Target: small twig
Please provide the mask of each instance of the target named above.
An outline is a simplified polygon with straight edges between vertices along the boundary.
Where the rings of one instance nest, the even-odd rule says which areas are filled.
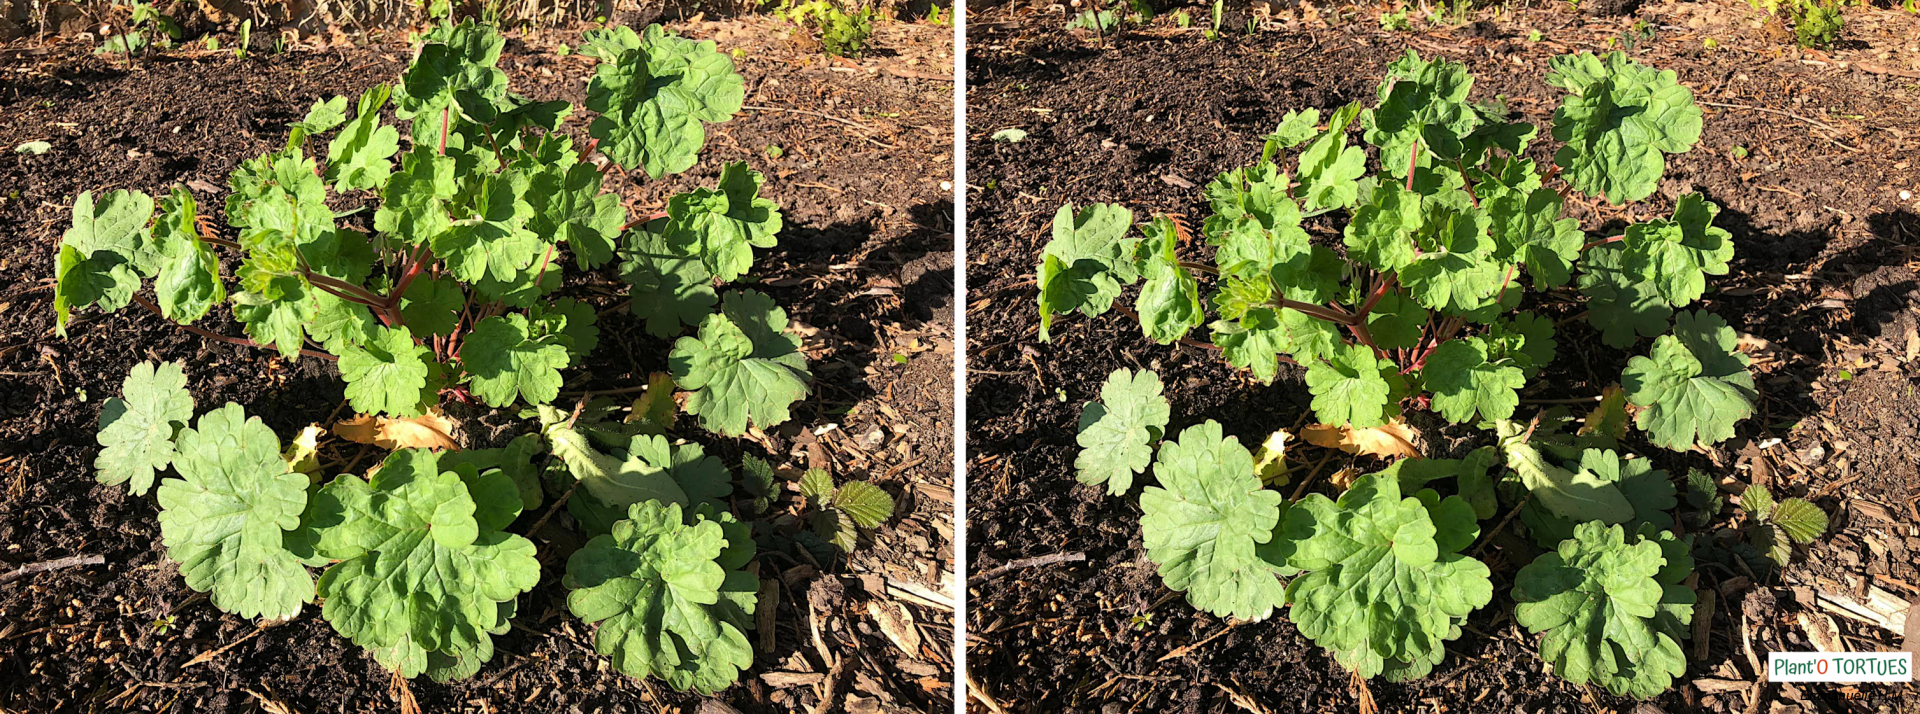
[[[969,696],[981,702],[990,710],[996,714],[1007,714],[1007,710],[998,703],[976,679],[970,669],[966,673],[967,692]]]
[[[1698,104],[1723,108],[1748,110],[1774,114],[1791,118],[1837,133],[1840,132],[1837,128],[1822,122],[1789,112],[1767,108],[1747,105],[1740,105],[1702,101]]]
[[[1477,557],[1491,541],[1493,537],[1503,531],[1519,512],[1524,505],[1530,501],[1532,494],[1530,493],[1511,509],[1492,531],[1487,532],[1470,556]]]
[[[744,105],[740,108],[747,110],[780,112],[793,113],[821,118],[869,132],[873,132],[872,127],[850,120],[822,113],[798,109],[775,107]]]
[[[973,576],[969,580],[969,585],[975,585],[990,581],[1007,573],[1017,570],[1066,562],[1079,562],[1087,560],[1085,554],[1080,551],[1070,553],[1058,553],[1015,560]]]
[[[96,565],[104,563],[104,556],[95,554],[76,556],[22,565],[5,573],[0,573],[0,586],[33,573],[56,570],[86,565]]]
[[[1163,662],[1185,656],[1194,650],[1230,632],[1237,627],[1239,623],[1235,622],[1229,624],[1221,631],[1202,640],[1179,648],[1159,658],[1156,663]]]
[[[180,328],[205,338],[236,345],[264,349],[275,349],[244,338],[226,336],[193,325],[181,323],[174,323]],[[164,319],[168,319],[158,306],[136,294],[131,300]],[[327,353],[313,350],[301,349],[300,354],[337,362],[338,357]]]

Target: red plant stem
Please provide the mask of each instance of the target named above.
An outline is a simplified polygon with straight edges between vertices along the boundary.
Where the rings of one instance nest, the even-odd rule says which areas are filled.
[[[1625,235],[1620,236],[1615,236],[1587,243],[1582,246],[1582,251],[1602,245],[1622,241]]]
[[[1310,316],[1341,325],[1350,325],[1354,324],[1353,316],[1340,313],[1336,313],[1323,306],[1282,298],[1278,298],[1270,302],[1272,306],[1296,310]]]
[[[658,219],[670,217],[666,211],[659,211],[642,218],[638,218],[623,225],[621,229],[623,232]]]
[[[534,282],[534,288],[538,292],[540,283],[550,263],[551,257],[554,251],[554,246],[550,245],[542,259],[540,270],[536,274],[536,278]]]
[[[1467,178],[1467,172],[1463,160],[1456,159],[1456,166],[1460,172],[1465,190],[1469,194],[1473,207],[1480,208],[1480,203],[1477,197],[1472,181]]]
[[[1355,315],[1363,321],[1369,315],[1387,292],[1397,286],[1397,273],[1389,273],[1384,281],[1382,281]]]
[[[1417,139],[1412,145],[1408,165],[1405,189],[1408,191],[1413,191],[1414,177],[1420,147],[1420,143]]]
[[[1357,342],[1368,347],[1374,351],[1376,357],[1383,357],[1386,355],[1375,344],[1368,328],[1364,320],[1360,320],[1347,326],[1353,334]]]
[[[1510,283],[1518,264],[1512,264],[1507,270],[1499,291],[1496,298],[1496,304],[1500,303],[1504,297],[1504,293]]]
[[[385,308],[385,299],[359,286],[313,272],[303,265],[301,269],[309,283],[325,291],[348,300],[377,308]]]
[[[1210,275],[1217,275],[1218,271],[1214,267],[1198,263],[1186,261],[1181,261],[1177,264],[1182,268]]]
[[[385,309],[392,311],[396,309],[403,296],[410,286],[427,264],[434,259],[427,243],[423,241],[411,257],[410,264],[400,280],[383,301]]]
[[[247,339],[222,335],[193,325],[181,323],[174,323],[179,327],[189,332],[205,338],[236,345],[265,349],[276,349],[265,345],[262,345]],[[159,307],[141,296],[135,295],[131,300],[146,309],[163,318],[167,319]],[[305,349],[300,349],[301,354],[328,360],[337,361],[337,357],[328,353]]]
[[[439,154],[443,156],[446,154],[446,148],[448,141],[450,129],[450,106],[443,108],[443,115],[442,119],[443,129],[439,144]]]

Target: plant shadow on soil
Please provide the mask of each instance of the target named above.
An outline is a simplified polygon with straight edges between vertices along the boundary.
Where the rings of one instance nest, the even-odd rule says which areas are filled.
[[[1168,435],[1212,418],[1247,446],[1312,419],[1298,368],[1282,364],[1273,385],[1260,385],[1202,348],[1154,345],[1122,314],[1057,316],[1049,344],[1038,341],[1033,270],[1061,203],[1120,202],[1142,220],[1152,213],[1179,213],[1196,223],[1208,213],[1200,187],[1217,174],[1257,160],[1261,138],[1287,110],[1371,101],[1381,70],[1410,45],[1388,34],[1320,28],[1212,43],[1142,34],[1109,38],[1105,49],[1044,29],[969,38],[969,563],[975,572],[1026,557],[1084,551],[1087,561],[1015,571],[971,587],[969,667],[984,689],[1012,712],[1238,712],[1237,693],[1274,712],[1345,711],[1357,702],[1349,674],[1282,616],[1235,625],[1196,611],[1162,585],[1139,537],[1138,485],[1124,498],[1073,481],[1077,414],[1114,368],[1151,369],[1162,375],[1173,416]],[[1832,374],[1833,337],[1874,328],[1898,343],[1915,302],[1910,253],[1920,234],[1909,211],[1885,209],[1886,181],[1916,179],[1885,150],[1845,158],[1845,176],[1823,176],[1803,165],[1831,160],[1791,137],[1800,127],[1721,111],[1709,118],[1702,146],[1672,159],[1661,192],[1628,213],[1589,201],[1568,206],[1592,237],[1615,235],[1624,224],[1665,216],[1678,194],[1699,189],[1724,207],[1715,224],[1732,232],[1740,253],[1703,305],[1742,331],[1773,341],[1755,354],[1760,410],[1715,455],[1666,453],[1632,434],[1625,445],[1677,478],[1693,466],[1742,481],[1753,476],[1742,450],[1778,434],[1786,443],[1768,452],[1777,493],[1812,496],[1831,513],[1861,494],[1902,510],[1920,485],[1909,459],[1920,456],[1896,403],[1846,423],[1866,437],[1852,444],[1855,480],[1816,464],[1779,463],[1830,436],[1811,426],[1849,400],[1808,386]],[[1512,622],[1511,578],[1540,551],[1516,526],[1490,536],[1481,557],[1493,569],[1494,600],[1471,616],[1434,674],[1410,683],[1369,682],[1382,711],[1417,711],[1440,701],[1455,711],[1625,711],[1635,704],[1543,673],[1534,639]],[[1541,80],[1548,51],[1509,43],[1445,55],[1476,73],[1475,100],[1500,94],[1535,125],[1546,125],[1560,95]],[[1685,684],[1695,678],[1743,679],[1739,609],[1721,599],[1702,658],[1688,641],[1689,673],[1653,702],[1668,711],[1745,711],[1744,698],[1703,692]],[[1523,400],[1597,394],[1649,340],[1624,350],[1606,347],[1582,320],[1561,328],[1559,357]],[[1800,202],[1786,203],[1746,182],[1726,147],[1763,141],[1786,150]],[[1739,70],[1766,84],[1809,81],[1777,66],[1727,68],[1668,44],[1646,62],[1677,70],[1695,90]],[[1920,704],[1898,688],[1809,686],[1795,695],[1846,711],[1900,711]],[[1487,441],[1480,433],[1416,411],[1408,419],[1424,433],[1429,456],[1455,456]],[[1779,610],[1752,642],[1755,649],[1810,649],[1791,620],[1813,604]],[[1350,466],[1373,472],[1383,463],[1302,445],[1288,460],[1322,477]],[[1700,586],[1734,598],[1778,591],[1702,567]],[[1563,320],[1579,310],[1568,296],[1533,293],[1528,308]],[[1840,514],[1831,541],[1872,538],[1878,524]],[[1338,226],[1320,218],[1307,226],[1316,243],[1338,246]],[[1826,542],[1788,573],[1820,574]],[[1823,203],[1864,217],[1863,223],[1824,220]],[[1196,239],[1182,258],[1205,261],[1213,250]],[[1005,127],[1029,132],[1021,143],[990,140]],[[1874,574],[1914,575],[1897,557]],[[1859,287],[1836,310],[1829,291]],[[1871,104],[1872,93],[1855,86],[1851,102]],[[1551,159],[1542,141],[1528,152],[1537,162]]]
[[[100,553],[106,565],[45,572],[0,587],[0,705],[12,710],[249,711],[280,701],[299,711],[361,711],[391,707],[390,677],[369,656],[336,634],[312,607],[290,623],[264,627],[219,612],[185,585],[161,548],[154,503],[92,479],[97,412],[135,363],[183,360],[198,413],[234,401],[285,438],[335,412],[344,391],[333,363],[311,358],[285,362],[268,351],[208,342],[133,306],[108,316],[92,308],[76,314],[66,341],[52,336],[51,256],[78,191],[129,187],[153,193],[177,182],[205,181],[219,190],[194,189],[206,215],[223,226],[226,176],[240,160],[276,149],[315,98],[347,93],[399,76],[407,48],[372,46],[272,56],[144,59],[133,73],[69,46],[0,91],[0,144],[43,139],[55,146],[47,155],[0,155],[0,182],[22,191],[0,203],[0,268],[0,557],[8,564]],[[951,367],[935,401],[912,401],[939,355],[916,356],[908,367],[876,361],[898,341],[951,339],[951,198],[933,187],[948,143],[901,132],[879,153],[860,135],[784,113],[756,112],[711,127],[702,164],[686,174],[640,185],[618,176],[607,186],[643,208],[716,178],[720,162],[746,160],[769,177],[766,190],[787,216],[779,247],[756,252],[755,281],[728,288],[763,290],[814,335],[805,339],[815,377],[813,392],[760,444],[681,429],[736,472],[744,452],[789,464],[799,437],[828,422],[872,421],[889,404],[915,429],[859,468],[835,469],[838,478],[871,478],[902,506],[857,552],[824,576],[789,555],[766,555],[760,573],[784,584],[772,645],[721,699],[746,712],[807,710],[818,696],[812,686],[763,683],[764,671],[810,671],[815,647],[802,595],[813,582],[841,582],[861,573],[950,569],[950,546],[935,533],[951,524],[951,503],[924,495],[951,489]],[[691,710],[702,698],[617,673],[591,648],[592,629],[568,613],[560,577],[580,538],[563,512],[536,535],[543,580],[521,602],[513,630],[495,638],[496,656],[472,679],[444,685],[419,677],[411,690],[428,711]],[[945,126],[951,96],[943,84],[890,77],[856,79],[776,58],[758,57],[741,65],[751,87],[775,75],[782,81],[761,103],[777,105],[829,97],[911,122]],[[821,628],[835,651],[861,650],[841,691],[890,695],[889,705],[912,711],[945,710],[951,689],[925,685],[920,679],[950,680],[944,654],[912,661],[852,613],[868,592]],[[624,309],[600,317],[601,345],[565,375],[567,391],[630,387],[666,367],[672,340],[653,337]],[[591,65],[532,49],[513,38],[502,62],[518,93],[580,102]],[[470,448],[500,444],[534,427],[510,413],[451,404]],[[583,273],[566,260],[561,294],[613,308],[626,292],[611,269]],[[347,445],[324,455],[362,472],[383,454]],[[197,324],[219,334],[244,335],[224,305]],[[915,609],[922,624],[942,628],[946,614]],[[790,147],[784,159],[769,159],[757,150],[770,144]],[[339,196],[336,211],[370,203],[362,196]],[[208,663],[186,666],[195,656],[229,645]],[[542,514],[529,511],[514,526],[523,530]],[[366,211],[343,222],[370,229]]]

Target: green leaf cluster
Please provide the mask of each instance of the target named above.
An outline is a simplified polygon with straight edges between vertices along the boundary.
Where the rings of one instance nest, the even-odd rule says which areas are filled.
[[[835,486],[831,474],[823,469],[808,469],[799,481],[800,493],[807,499],[813,510],[810,522],[814,535],[845,553],[851,553],[857,545],[858,529],[874,530],[894,515],[895,503],[890,495],[879,487],[865,481],[851,481]]]
[[[579,364],[598,345],[597,307],[557,295],[567,257],[582,271],[614,264],[633,289],[627,304],[655,337],[678,338],[689,326],[701,332],[676,346],[677,377],[694,392],[691,409],[708,427],[734,435],[783,422],[811,379],[781,312],[757,292],[737,293],[715,314],[717,284],[744,279],[753,267],[755,249],[774,248],[784,220],[777,204],[763,194],[764,177],[742,162],[722,166],[716,186],[673,195],[661,215],[631,222],[618,195],[602,190],[606,171],[639,167],[655,177],[690,169],[704,142],[704,124],[725,121],[742,107],[744,83],[716,44],[683,39],[657,26],[590,31],[584,52],[601,61],[587,94],[592,143],[579,148],[563,129],[575,107],[564,101],[534,101],[513,93],[499,63],[506,40],[495,28],[471,20],[426,31],[398,84],[372,86],[350,105],[348,97],[320,98],[290,130],[284,148],[242,162],[228,179],[227,238],[202,219],[191,193],[177,186],[159,202],[139,191],[81,192],[56,259],[55,326],[63,335],[76,308],[117,310],[137,301],[171,321],[192,323],[227,301],[250,340],[293,360],[321,349],[337,359],[354,410],[407,417],[424,413],[448,394],[498,407],[546,404],[557,397],[566,370]],[[330,206],[339,193],[375,198],[371,234],[344,227]],[[153,280],[154,301],[135,298],[146,280]],[[225,277],[218,249],[234,254]],[[398,126],[382,118],[390,103]]]
[[[1568,538],[1518,571],[1512,596],[1516,603],[1515,620],[1532,633],[1543,633],[1539,652],[1557,674],[1576,684],[1595,683],[1616,695],[1646,699],[1669,688],[1686,669],[1686,659],[1679,642],[1689,636],[1696,593],[1680,582],[1694,569],[1688,541],[1644,525],[1637,530],[1595,522],[1580,523]]]

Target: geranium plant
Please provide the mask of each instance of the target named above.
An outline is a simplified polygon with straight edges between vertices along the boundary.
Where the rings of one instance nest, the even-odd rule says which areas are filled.
[[[715,289],[750,274],[756,248],[774,247],[783,218],[745,163],[724,166],[717,186],[676,195],[657,213],[632,217],[602,180],[610,172],[638,170],[656,179],[694,166],[709,123],[725,121],[741,108],[745,84],[713,42],[693,42],[656,28],[589,31],[583,51],[600,61],[587,89],[590,140],[579,146],[561,128],[574,107],[515,96],[497,64],[505,40],[489,26],[466,22],[429,31],[399,83],[367,89],[349,114],[345,96],[316,102],[279,150],[243,163],[230,177],[225,232],[212,224],[183,187],[155,200],[132,189],[80,195],[57,257],[56,326],[64,335],[75,308],[139,305],[210,339],[271,349],[287,358],[335,360],[358,425],[367,429],[434,412],[448,399],[539,418],[524,434],[499,447],[475,450],[400,448],[367,473],[327,474],[316,456],[317,426],[288,444],[235,403],[197,417],[181,364],[138,365],[102,411],[97,479],[141,495],[157,487],[163,541],[191,587],[243,618],[291,619],[318,596],[328,623],[402,677],[468,678],[484,664],[542,569],[532,540],[510,531],[520,516],[558,498],[593,540],[567,563],[571,610],[598,628],[595,645],[624,672],[707,693],[726,687],[753,661],[741,629],[751,627],[759,581],[745,569],[757,552],[747,527],[729,512],[733,473],[701,446],[671,436],[679,403],[707,430],[733,437],[787,421],[812,378],[784,312],[762,292]],[[614,266],[631,288],[630,310],[657,339],[676,338],[628,421],[607,420],[608,404],[555,408],[566,368],[579,366],[600,342],[596,307],[558,294],[564,260],[585,271]],[[249,337],[227,336],[193,325],[227,303]],[[372,200],[371,233],[348,226],[334,204]],[[754,459],[755,513],[767,510],[771,469]],[[384,123],[389,104],[404,126]]]
[[[1729,272],[1731,234],[1712,225],[1718,208],[1698,194],[1680,195],[1669,218],[1630,225],[1616,235],[1590,236],[1565,211],[1575,191],[1616,205],[1652,196],[1670,154],[1688,151],[1700,136],[1703,115],[1673,73],[1652,70],[1619,53],[1556,57],[1546,80],[1567,93],[1552,122],[1553,163],[1543,169],[1526,156],[1541,132],[1497,105],[1471,101],[1473,80],[1463,65],[1410,53],[1390,65],[1373,104],[1288,112],[1250,166],[1222,173],[1204,189],[1213,214],[1195,226],[1180,215],[1155,215],[1141,223],[1121,204],[1061,205],[1037,270],[1042,341],[1053,338],[1057,315],[1126,312],[1154,342],[1208,347],[1264,384],[1276,380],[1282,363],[1297,364],[1319,425],[1351,448],[1369,438],[1398,439],[1395,454],[1412,456],[1404,415],[1421,410],[1484,430],[1481,446],[1458,459],[1409,459],[1352,479],[1344,494],[1290,502],[1262,482],[1284,479],[1284,438],[1269,439],[1258,460],[1211,420],[1162,442],[1173,417],[1156,373],[1118,370],[1080,416],[1078,478],[1124,496],[1142,478],[1153,479],[1140,497],[1143,539],[1166,584],[1214,615],[1254,621],[1290,605],[1289,619],[1359,677],[1418,678],[1439,665],[1465,617],[1493,599],[1489,568],[1466,551],[1504,504],[1540,544],[1560,552],[1521,573],[1522,625],[1547,633],[1542,652],[1569,678],[1642,698],[1666,689],[1683,668],[1672,640],[1685,637],[1693,592],[1670,592],[1693,567],[1671,529],[1677,492],[1669,476],[1624,446],[1631,425],[1652,444],[1677,451],[1710,446],[1731,437],[1759,395],[1728,323],[1694,305],[1708,292],[1707,277]],[[1656,337],[1627,367],[1576,432],[1563,408],[1522,417],[1522,394],[1557,356],[1557,325],[1584,318],[1604,344],[1625,350]],[[1557,604],[1620,581],[1635,589],[1614,610],[1563,613]],[[1554,291],[1585,304],[1560,324],[1540,313],[1532,296]],[[1632,631],[1610,642],[1582,640],[1595,616]],[[1323,216],[1341,235],[1334,246],[1311,240],[1305,221]],[[1618,655],[1619,648],[1657,645],[1657,653]],[[1132,309],[1116,304],[1137,283]],[[1295,152],[1290,174],[1280,159]]]

